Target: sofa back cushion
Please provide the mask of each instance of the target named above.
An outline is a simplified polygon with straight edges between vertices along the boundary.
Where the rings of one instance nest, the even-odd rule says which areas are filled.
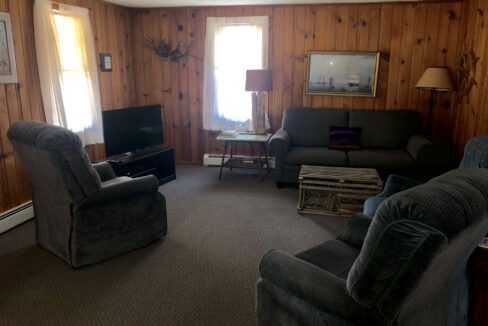
[[[8,138],[12,142],[14,149],[21,159],[29,175],[32,179],[34,191],[38,187],[41,192],[54,193],[54,189],[61,189],[68,194],[73,202],[79,202],[98,191],[102,185],[98,174],[94,169],[78,135],[64,128],[36,121],[21,120],[14,123],[8,131]],[[44,179],[56,180],[60,183],[50,189]]]
[[[315,147],[319,146],[328,147],[330,126],[347,126],[349,111],[347,110],[331,109],[316,109],[292,108],[284,112],[282,127],[290,136],[292,146]]]
[[[384,110],[380,111],[366,110],[351,110],[349,114],[349,121],[348,125],[351,127],[361,127],[361,143],[364,148],[373,148],[396,149],[405,148],[411,136],[418,133],[420,129],[419,116],[418,112],[406,110]]]

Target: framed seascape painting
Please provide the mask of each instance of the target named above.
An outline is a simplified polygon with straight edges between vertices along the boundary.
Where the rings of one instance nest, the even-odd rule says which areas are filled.
[[[376,97],[379,57],[379,52],[338,52],[310,51],[308,55],[307,70],[307,74],[305,86],[305,93],[308,95],[324,95]]]
[[[17,72],[16,67],[14,47],[10,17],[10,13],[0,12],[0,84],[18,83]]]

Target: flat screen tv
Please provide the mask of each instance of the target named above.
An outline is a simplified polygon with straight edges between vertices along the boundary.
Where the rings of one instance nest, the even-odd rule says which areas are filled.
[[[161,108],[160,104],[105,111],[102,112],[105,146],[106,156],[112,156],[130,152],[134,152],[158,145],[162,145],[164,142]]]

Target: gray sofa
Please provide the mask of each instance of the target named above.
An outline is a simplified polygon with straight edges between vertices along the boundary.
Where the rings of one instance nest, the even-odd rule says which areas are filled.
[[[397,172],[410,175],[413,170],[419,174],[423,168],[427,175],[433,170],[437,170],[441,173],[451,165],[451,158],[449,146],[446,142],[432,142],[421,135],[420,121],[418,112],[405,110],[388,110],[384,111],[360,110],[316,109],[293,108],[286,111],[283,117],[282,126],[272,137],[269,142],[269,151],[276,158],[275,171],[275,180],[279,186],[284,183],[297,183],[301,164],[313,165],[378,168],[386,173]],[[328,149],[330,126],[361,127],[361,150],[348,151]]]
[[[468,282],[467,261],[477,245],[488,232],[488,169],[455,169],[426,183],[391,196],[378,209],[374,218],[361,214],[351,218],[337,239],[328,241],[293,256],[277,250],[270,251],[263,257],[259,268],[261,277],[257,283],[257,325],[468,325],[469,286]]]
[[[39,245],[52,252],[75,268],[98,262],[146,245],[164,236],[167,232],[166,207],[164,196],[158,192],[159,183],[155,176],[146,176],[138,178],[116,177],[109,163],[101,163],[92,166],[78,136],[69,130],[35,121],[17,121],[8,131],[8,137],[32,181],[34,210],[37,230],[37,240]]]

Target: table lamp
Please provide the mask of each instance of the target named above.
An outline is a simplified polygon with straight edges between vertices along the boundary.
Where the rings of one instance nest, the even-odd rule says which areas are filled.
[[[435,92],[440,91],[445,92],[454,90],[454,87],[449,69],[446,67],[428,67],[424,72],[421,78],[417,83],[415,87],[422,90],[431,90],[429,101],[428,127],[430,128],[430,132],[432,132],[432,113],[434,106],[435,101],[434,100]]]
[[[253,129],[256,134],[265,134],[267,129],[267,117],[266,112],[267,98],[265,92],[272,91],[273,85],[273,79],[272,70],[262,69],[257,70],[246,70],[246,80],[245,91],[252,91],[252,121]]]

